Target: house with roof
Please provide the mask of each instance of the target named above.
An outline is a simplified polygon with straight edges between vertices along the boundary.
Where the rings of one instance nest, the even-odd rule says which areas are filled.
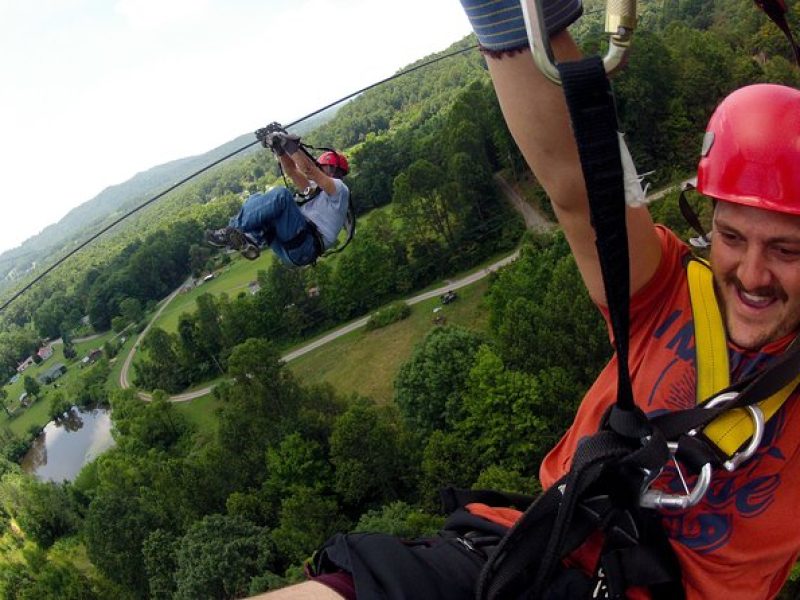
[[[63,375],[67,369],[63,363],[57,363],[46,371],[39,374],[36,379],[41,384],[45,385],[51,383]]]
[[[42,359],[42,361],[46,360],[52,356],[53,352],[52,345],[49,344],[42,347],[37,351],[37,355]]]

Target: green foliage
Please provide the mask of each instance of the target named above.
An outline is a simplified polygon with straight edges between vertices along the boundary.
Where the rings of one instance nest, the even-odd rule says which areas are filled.
[[[419,495],[423,506],[431,510],[440,507],[439,490],[444,487],[469,488],[474,481],[479,472],[478,455],[474,446],[462,435],[458,432],[451,431],[446,433],[437,429],[429,436],[422,455],[419,488]]]
[[[179,541],[171,532],[158,529],[149,534],[143,542],[142,551],[145,569],[148,577],[148,584],[149,597],[153,600],[172,600],[176,587],[174,574],[177,567],[176,555]]]
[[[536,496],[541,490],[541,485],[537,479],[523,476],[515,471],[507,469],[497,465],[490,465],[482,471],[473,486],[473,489],[489,489]]]
[[[0,597],[6,600],[102,600],[104,597],[94,582],[72,565],[49,561],[44,557],[36,557],[36,559],[21,563],[0,564]]]
[[[38,397],[40,390],[40,384],[34,378],[29,375],[25,375],[23,378],[23,385],[26,393],[30,396],[35,399]]]
[[[0,482],[0,504],[7,515],[14,517],[25,534],[43,548],[49,547],[60,537],[68,535],[76,531],[80,523],[78,514],[64,486],[52,483],[41,483],[28,476],[11,472],[5,475]]]
[[[240,598],[247,594],[251,578],[269,569],[274,554],[266,530],[240,518],[222,515],[209,515],[193,525],[177,544],[176,559],[177,567],[175,574],[176,591],[173,597],[177,600],[218,599],[229,599]]]
[[[336,421],[330,440],[330,459],[335,468],[335,490],[349,505],[381,504],[399,497],[407,484],[407,469],[406,438],[402,423],[395,411],[385,407],[379,407],[365,399],[358,399]]]
[[[431,515],[421,511],[402,501],[396,501],[377,509],[368,511],[363,514],[353,529],[356,532],[371,532],[382,533],[396,536],[406,539],[411,539],[418,537],[434,535],[442,527],[444,520],[442,516]]]
[[[366,330],[372,330],[381,328],[393,323],[407,318],[411,312],[411,308],[406,302],[396,302],[377,312],[372,314],[366,325]]]
[[[327,539],[337,531],[346,531],[349,526],[347,519],[343,516],[335,498],[307,488],[298,488],[291,494],[286,496],[281,503],[279,524],[271,533],[271,538],[275,544],[278,554],[282,559],[273,570],[279,572],[290,565],[302,563]]]
[[[402,366],[395,381],[395,403],[416,430],[429,433],[437,429],[447,429],[461,418],[461,399],[468,372],[478,348],[484,340],[479,334],[459,327],[448,326],[433,329],[415,350],[410,360]]]
[[[126,390],[113,393],[111,402],[114,418],[114,427],[113,432],[117,443],[131,451],[144,453],[151,449],[168,451],[175,447],[190,430],[184,415],[176,410],[174,405],[162,395],[156,394],[151,402],[145,403],[138,398],[133,391]]]

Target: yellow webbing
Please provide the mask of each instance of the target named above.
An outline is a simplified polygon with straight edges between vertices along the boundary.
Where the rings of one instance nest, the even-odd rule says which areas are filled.
[[[713,277],[707,262],[693,257],[686,266],[694,321],[695,335],[697,379],[697,403],[701,404],[729,384],[729,369],[725,331],[713,288]],[[736,408],[722,414],[704,428],[703,434],[727,456],[731,457],[753,436],[753,420],[746,409]],[[800,382],[800,373],[796,378],[778,392],[758,404],[768,422]]]

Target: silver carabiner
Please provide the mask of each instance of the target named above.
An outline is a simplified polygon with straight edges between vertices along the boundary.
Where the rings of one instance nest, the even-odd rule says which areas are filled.
[[[685,494],[671,494],[658,490],[648,489],[653,479],[647,482],[643,491],[640,496],[640,506],[653,509],[661,509],[684,510],[699,503],[708,491],[712,477],[712,467],[710,463],[706,463],[701,469],[694,487]],[[668,445],[673,456],[678,444],[671,441]],[[676,461],[675,464],[682,481],[686,481]]]
[[[610,35],[609,47],[603,62],[606,73],[610,75],[623,65],[631,42],[637,19],[636,0],[607,0],[606,7],[605,32]],[[561,79],[555,64],[554,57],[545,25],[541,0],[520,0],[530,46],[535,62],[544,75],[553,82],[560,85]]]
[[[735,455],[723,463],[723,467],[729,472],[733,472],[737,468],[756,453],[762,441],[765,430],[765,419],[762,409],[757,405],[749,405],[744,407],[748,412],[753,422],[753,434],[747,447],[743,450],[734,454]],[[710,400],[703,406],[710,409],[724,402],[730,401],[739,394],[736,392],[728,392]],[[696,432],[689,432],[693,435]]]

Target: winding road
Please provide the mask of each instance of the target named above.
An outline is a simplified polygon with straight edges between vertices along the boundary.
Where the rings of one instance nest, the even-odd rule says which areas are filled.
[[[494,180],[507,199],[523,217],[527,228],[538,231],[549,231],[556,226],[523,199],[507,181],[499,175],[495,175]],[[405,300],[406,304],[413,305],[428,299],[440,296],[449,290],[455,290],[472,284],[515,260],[520,252],[516,251],[490,265],[441,287],[415,295]],[[289,362],[339,337],[365,326],[371,315],[367,315],[335,330],[288,353],[281,358],[285,362]],[[119,377],[119,386],[124,389],[132,387],[129,381],[128,374],[137,348],[151,326],[179,292],[180,287],[165,299],[146,327],[141,333],[125,358]],[[170,402],[185,402],[210,394],[214,386],[208,386],[195,390],[170,396]],[[152,395],[144,392],[138,392],[138,398],[147,401],[152,400]]]

